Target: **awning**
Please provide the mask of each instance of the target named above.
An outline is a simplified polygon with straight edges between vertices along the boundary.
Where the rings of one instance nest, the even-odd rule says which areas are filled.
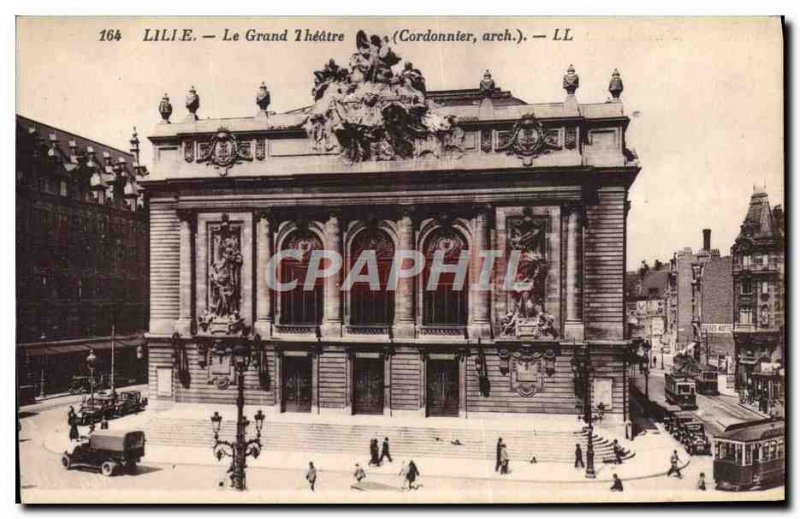
[[[47,356],[60,355],[79,352],[89,353],[90,349],[95,351],[110,350],[112,346],[112,341],[110,339],[74,341],[69,341],[45,343],[25,344],[18,345],[20,352],[29,356]],[[140,336],[125,336],[114,341],[114,346],[115,350],[134,348],[145,344],[145,339]]]

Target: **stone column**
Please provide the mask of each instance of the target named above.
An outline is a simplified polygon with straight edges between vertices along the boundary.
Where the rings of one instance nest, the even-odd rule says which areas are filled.
[[[566,264],[565,303],[566,310],[564,335],[566,339],[572,339],[580,341],[584,340],[584,324],[583,320],[581,238],[582,232],[580,222],[579,208],[573,206],[567,208]]]
[[[271,215],[269,211],[261,211],[257,216],[256,256],[257,260],[256,273],[256,315],[255,332],[260,334],[262,338],[271,338],[273,321],[272,312],[272,301],[271,292],[267,282],[267,265],[272,256],[272,232]]]
[[[179,317],[175,327],[175,331],[185,337],[191,334],[193,315],[192,306],[193,256],[193,237],[195,225],[195,212],[184,210],[178,210],[177,214],[180,222],[179,233],[179,260],[180,264],[179,283]]]
[[[415,277],[398,279],[397,288],[395,294],[395,313],[393,331],[394,338],[413,338],[415,334],[414,305],[413,297]],[[405,206],[400,209],[400,217],[397,223],[398,242],[397,251],[406,251],[415,250],[413,221],[412,217],[413,207]],[[403,266],[406,266],[409,260],[405,260]]]
[[[470,311],[468,331],[471,339],[489,339],[491,335],[490,312],[492,290],[489,283],[484,287],[477,287],[483,268],[483,260],[480,255],[481,251],[486,251],[489,246],[488,224],[490,207],[486,206],[479,206],[475,218],[475,233],[473,243],[472,259],[470,271],[470,297],[469,301]]]
[[[342,333],[341,300],[341,267],[333,274],[324,279],[324,303],[323,320],[321,331],[323,336],[332,337],[341,337]],[[325,226],[325,247],[330,251],[342,257],[341,233],[339,215],[335,212],[331,212]]]

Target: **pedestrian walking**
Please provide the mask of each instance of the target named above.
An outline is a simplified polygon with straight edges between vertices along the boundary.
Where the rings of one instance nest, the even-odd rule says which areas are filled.
[[[101,420],[100,427],[101,430],[107,430],[109,427],[109,425],[107,417],[104,415]]]
[[[420,474],[413,460],[410,460],[408,464],[405,468],[405,482],[407,482],[409,491],[416,488],[414,485],[416,479]]]
[[[392,460],[390,453],[390,449],[388,437],[385,437],[382,445],[381,454],[379,459],[379,463],[383,461],[385,456],[391,464]]]
[[[581,467],[579,468],[584,468],[584,465],[582,451],[580,444],[576,443],[575,454],[575,462],[574,467],[576,468]]]
[[[613,451],[615,458],[614,464],[621,464],[622,462],[622,449],[620,445],[619,444],[617,439],[614,439],[612,445]]]
[[[70,428],[69,433],[69,439],[72,441],[77,441],[80,436],[78,428],[78,418],[73,406],[70,405],[68,415],[68,424]]]
[[[353,475],[356,480],[356,485],[353,486],[353,488],[361,489],[360,485],[362,480],[366,478],[366,474],[363,468],[356,462],[355,469]]]
[[[610,490],[613,491],[620,491],[620,492],[624,490],[623,486],[622,481],[615,472],[613,475],[613,481],[612,486]]]
[[[317,477],[317,471],[313,463],[314,462],[309,462],[309,467],[305,477],[308,482],[310,486],[311,491],[315,491],[315,484]]]
[[[380,466],[379,451],[378,443],[377,439],[372,439],[370,443],[370,459],[369,466]]]
[[[502,443],[500,451],[500,474],[503,475],[508,474],[509,470],[509,459],[506,445]]]
[[[670,462],[671,466],[666,475],[668,477],[674,473],[675,473],[679,479],[683,479],[680,471],[679,464],[680,460],[677,453],[677,450],[674,450],[672,455],[670,458]]]
[[[501,466],[501,450],[503,445],[503,441],[502,437],[499,437],[497,441],[496,450],[496,465],[495,470],[496,472],[500,470]]]
[[[706,488],[705,475],[702,471],[699,476],[697,487],[699,490],[706,491],[707,487]]]

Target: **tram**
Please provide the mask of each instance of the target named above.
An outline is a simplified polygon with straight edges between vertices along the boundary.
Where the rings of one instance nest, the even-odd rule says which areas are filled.
[[[769,419],[737,424],[727,427],[724,432],[714,438],[714,451],[713,474],[718,489],[742,490],[757,487],[767,487],[784,482],[785,471],[785,423],[782,419]]]
[[[718,384],[718,372],[713,366],[705,365],[700,365],[694,375],[697,394],[698,393],[705,395],[719,395]]]
[[[681,374],[665,373],[665,398],[668,403],[676,405],[683,409],[696,409],[695,381],[693,377]]]

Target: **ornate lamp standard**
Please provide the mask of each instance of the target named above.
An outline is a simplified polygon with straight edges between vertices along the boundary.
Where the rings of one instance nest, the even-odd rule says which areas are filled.
[[[251,348],[245,341],[237,344],[230,350],[235,368],[238,393],[236,404],[237,408],[236,434],[234,442],[225,441],[219,439],[222,418],[216,410],[211,418],[215,442],[213,449],[214,454],[219,461],[224,456],[232,457],[231,470],[231,477],[234,488],[241,491],[246,489],[245,476],[246,458],[251,455],[254,459],[259,456],[262,448],[260,440],[265,415],[260,409],[255,416],[257,434],[255,439],[245,440],[246,429],[250,423],[243,413],[244,401],[244,374],[250,362]]]
[[[94,404],[94,374],[96,359],[98,359],[91,348],[90,351],[86,358],[86,364],[90,372],[90,406],[93,410]]]
[[[588,345],[581,347],[576,344],[575,353],[571,361],[572,369],[577,392],[583,397],[583,408],[584,420],[587,424],[588,428],[588,434],[585,477],[594,479],[596,475],[594,468],[593,431],[591,400],[591,385],[590,376],[593,371],[591,366],[590,351]]]

